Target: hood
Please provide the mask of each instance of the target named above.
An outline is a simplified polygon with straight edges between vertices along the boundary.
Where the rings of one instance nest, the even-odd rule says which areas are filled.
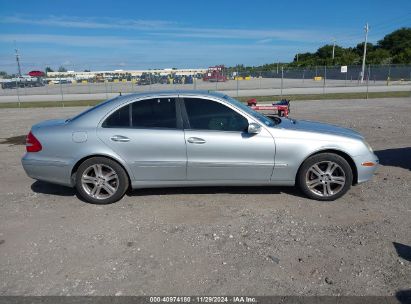
[[[330,124],[312,121],[300,120],[282,119],[282,122],[278,126],[285,129],[301,131],[317,133],[325,134],[329,134],[342,136],[359,139],[364,139],[364,137],[359,133],[351,129],[338,126]]]
[[[54,120],[49,120],[43,121],[39,123],[34,125],[32,128],[32,129],[36,129],[40,128],[49,127],[60,126],[66,124],[66,120],[64,119],[52,119]]]

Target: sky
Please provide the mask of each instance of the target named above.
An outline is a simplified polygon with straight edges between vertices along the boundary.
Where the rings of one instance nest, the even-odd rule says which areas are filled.
[[[258,65],[267,63],[292,61],[296,53],[313,52],[320,46],[334,43],[346,47],[355,45],[363,41],[365,22],[370,24],[369,41],[374,43],[392,31],[401,27],[411,27],[411,0],[381,1],[354,1],[350,0],[338,1],[301,1],[219,0],[165,1],[161,0],[149,1],[87,1],[83,0],[57,1],[20,1],[0,0],[0,69],[12,74],[17,71],[14,50],[18,47],[23,73],[33,70],[44,70],[47,65],[55,69],[62,65],[68,70],[80,71],[85,69],[98,70],[166,68],[203,68],[219,64],[233,66],[237,64]]]

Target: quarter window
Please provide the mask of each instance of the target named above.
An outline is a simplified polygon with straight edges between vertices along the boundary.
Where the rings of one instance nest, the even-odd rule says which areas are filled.
[[[104,122],[102,126],[106,128],[121,128],[130,127],[130,110],[129,112],[130,105],[127,105],[117,110],[108,117]]]
[[[207,130],[234,131],[242,132],[247,130],[248,126],[248,120],[230,108],[220,103],[210,100],[195,98],[185,98],[184,102],[188,118],[190,129]]]

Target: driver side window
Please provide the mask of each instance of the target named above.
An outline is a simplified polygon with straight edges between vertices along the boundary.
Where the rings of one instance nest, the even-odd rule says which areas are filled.
[[[237,112],[226,106],[220,103],[210,100],[198,98],[184,98],[184,102],[188,118],[189,125],[189,129],[202,130],[237,131],[242,132],[246,131],[248,127],[248,120]]]

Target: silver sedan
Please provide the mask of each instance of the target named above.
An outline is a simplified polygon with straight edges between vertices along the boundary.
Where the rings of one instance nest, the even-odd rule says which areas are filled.
[[[297,185],[305,195],[313,199],[328,201],[334,200],[345,194],[351,186],[371,179],[379,161],[362,135],[352,130],[332,125],[316,122],[264,116],[231,97],[218,93],[191,91],[154,92],[121,96],[106,101],[68,120],[50,120],[34,125],[27,137],[26,152],[21,161],[27,174],[35,179],[76,188],[80,196],[88,202],[99,204],[112,203],[121,199],[128,189],[155,187],[270,185]]]

